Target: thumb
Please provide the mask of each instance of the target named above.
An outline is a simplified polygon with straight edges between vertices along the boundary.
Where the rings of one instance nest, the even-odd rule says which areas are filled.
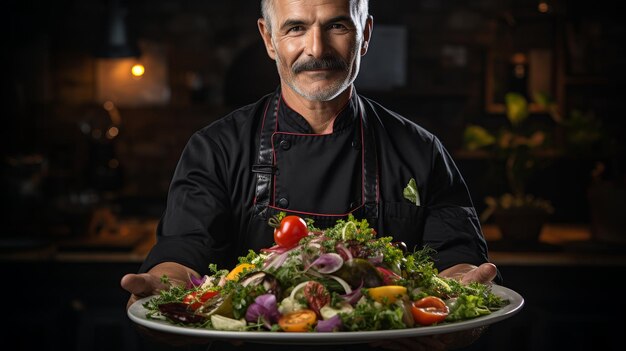
[[[461,282],[465,284],[472,282],[477,282],[485,284],[489,283],[493,281],[497,274],[497,270],[496,266],[492,263],[484,263],[468,272],[462,277]]]
[[[155,294],[160,290],[168,288],[166,287],[168,286],[161,282],[160,278],[157,277],[148,273],[144,273],[140,274],[127,274],[123,276],[120,283],[122,288],[134,295],[143,297]]]

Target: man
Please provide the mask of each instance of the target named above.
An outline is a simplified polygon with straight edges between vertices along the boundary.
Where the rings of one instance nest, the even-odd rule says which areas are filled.
[[[314,219],[317,227],[325,228],[350,213],[368,220],[378,233],[403,241],[411,248],[427,245],[437,250],[436,264],[442,276],[455,277],[464,282],[474,281],[491,282],[496,275],[496,267],[488,262],[486,245],[465,183],[449,155],[436,137],[408,120],[357,94],[353,83],[358,73],[361,56],[366,54],[373,28],[367,0],[264,0],[258,26],[269,56],[275,61],[280,78],[280,88],[257,102],[237,110],[194,134],[183,152],[171,184],[166,210],[158,229],[158,241],[141,268],[142,273],[125,275],[120,284],[132,294],[129,304],[162,288],[160,277],[165,274],[173,281],[186,281],[189,275],[205,275],[211,262],[227,268],[249,250],[272,246],[272,228],[267,225],[267,218],[282,211]],[[416,180],[419,200],[412,203],[403,198],[403,190],[411,178]],[[413,347],[414,341],[406,340],[382,346]]]

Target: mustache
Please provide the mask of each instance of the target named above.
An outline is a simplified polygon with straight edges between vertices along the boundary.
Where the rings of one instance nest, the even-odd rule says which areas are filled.
[[[315,70],[327,69],[332,70],[347,70],[348,66],[343,60],[334,56],[330,56],[319,59],[313,58],[300,62],[296,62],[292,68],[293,73],[297,74],[304,71]]]

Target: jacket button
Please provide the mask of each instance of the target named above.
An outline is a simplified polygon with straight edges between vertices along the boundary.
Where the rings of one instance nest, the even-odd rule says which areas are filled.
[[[285,198],[281,198],[278,200],[278,204],[280,208],[287,208],[289,204],[289,201]]]
[[[361,149],[361,145],[360,143],[356,141],[352,141],[352,146],[355,150],[359,150]]]
[[[290,147],[291,146],[289,141],[287,140],[281,140],[279,146],[280,144],[281,149],[286,150],[288,150]]]

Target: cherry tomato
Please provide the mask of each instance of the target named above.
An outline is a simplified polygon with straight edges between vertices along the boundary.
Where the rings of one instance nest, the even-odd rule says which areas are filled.
[[[316,313],[314,311],[307,309],[303,309],[297,311],[291,312],[283,315],[279,318],[278,323],[282,330],[286,332],[306,332],[310,330],[312,326],[316,323],[317,319]]]
[[[443,321],[448,316],[449,308],[442,299],[434,296],[428,296],[412,303],[411,310],[415,322],[421,325],[429,325]]]
[[[296,246],[300,240],[308,235],[308,229],[305,221],[301,217],[293,215],[284,217],[281,221],[280,224],[274,231],[274,240],[280,247],[289,248]]]
[[[195,310],[202,306],[206,301],[218,294],[218,291],[207,291],[203,292],[201,291],[195,291],[188,294],[184,297],[182,302],[189,305],[192,310]],[[200,294],[200,296],[197,295]]]

